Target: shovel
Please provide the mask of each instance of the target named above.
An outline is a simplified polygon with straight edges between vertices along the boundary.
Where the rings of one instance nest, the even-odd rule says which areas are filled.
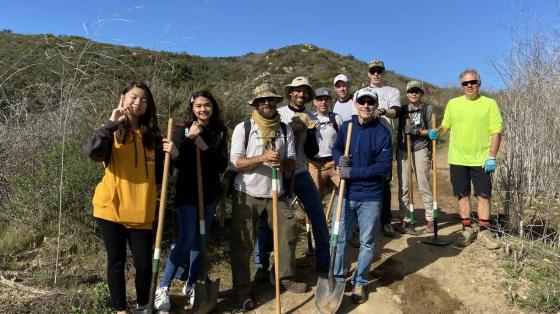
[[[164,162],[164,170],[163,175],[159,208],[158,224],[156,234],[156,238],[153,258],[152,263],[152,273],[150,291],[148,309],[148,313],[152,313],[153,306],[159,268],[161,245],[165,219],[165,214],[167,194],[168,176],[170,164],[170,154],[166,152]],[[171,141],[173,130],[173,120],[171,117],[168,121],[167,139]]]
[[[198,191],[198,202],[199,224],[201,245],[200,250],[200,263],[202,267],[202,278],[195,284],[195,298],[193,304],[193,312],[204,314],[210,313],[216,306],[220,280],[219,278],[213,281],[208,274],[208,266],[205,262],[207,243],[205,221],[202,178],[200,150],[197,146],[196,151],[197,181]]]
[[[447,245],[451,243],[451,241],[440,239],[438,239],[438,209],[436,197],[437,193],[437,178],[436,155],[436,148],[437,140],[432,140],[432,181],[433,203],[433,208],[432,206],[434,225],[434,236],[426,239],[422,240],[423,243],[431,245],[443,246]],[[435,129],[436,127],[436,119],[435,114],[432,114],[432,128]]]
[[[331,257],[328,278],[324,278],[323,276],[319,276],[317,286],[315,297],[315,305],[319,314],[334,314],[338,309],[342,301],[344,294],[345,286],[345,282],[338,283],[334,278],[333,270],[336,254],[340,221],[344,194],[345,180],[341,178],[339,188],[339,194],[337,202],[336,216],[333,227],[333,235],[331,241]],[[349,155],[352,127],[351,121],[348,125],[348,130],[347,134],[344,154],[347,156]]]
[[[414,200],[413,187],[414,189],[413,180],[413,169],[412,163],[413,165],[412,154],[412,146],[411,135],[407,133],[406,137],[407,145],[407,173],[408,183],[409,205],[409,214],[410,224],[403,230],[408,234],[419,235],[414,226]],[[410,119],[406,119],[406,125],[410,125]]]
[[[276,314],[281,314],[280,284],[279,271],[279,245],[278,222],[278,198],[279,182],[278,175],[279,169],[275,167],[272,167],[272,189],[273,221],[273,240],[274,262],[275,297]],[[272,139],[271,144],[272,148],[276,151],[275,140],[276,139]],[[293,179],[293,172],[292,177]]]

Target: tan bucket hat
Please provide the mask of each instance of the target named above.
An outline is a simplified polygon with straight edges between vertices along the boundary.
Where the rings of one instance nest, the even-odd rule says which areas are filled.
[[[267,83],[263,83],[263,84],[257,86],[253,91],[253,99],[247,103],[253,106],[254,106],[254,102],[258,99],[263,98],[274,98],[278,101],[276,102],[281,102],[283,99],[283,97],[277,94],[276,90],[273,88],[271,84]]]
[[[308,79],[305,77],[301,76],[293,79],[292,82],[284,87],[284,97],[289,100],[290,99],[290,95],[289,94],[292,88],[295,87],[301,86],[305,86],[308,88],[309,92],[309,100],[313,100],[315,98],[315,94],[313,89],[310,84]]]

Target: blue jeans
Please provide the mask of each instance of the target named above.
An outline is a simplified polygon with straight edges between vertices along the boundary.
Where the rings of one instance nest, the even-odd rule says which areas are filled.
[[[330,262],[329,241],[329,235],[325,215],[316,185],[314,183],[308,171],[297,173],[295,179],[294,192],[303,205],[304,210],[311,221],[316,250],[317,266],[324,267],[328,267]],[[259,221],[257,232],[257,240],[254,251],[255,259],[255,264],[257,268],[264,268],[268,269],[269,263],[269,256],[272,246],[273,237],[272,232],[268,227],[266,218],[261,217]],[[288,186],[291,179],[287,179],[282,181],[284,182],[284,190],[288,192]]]
[[[179,276],[185,269],[181,266],[187,255],[190,254],[189,267],[189,277],[187,283],[190,286],[195,283],[200,272],[200,233],[197,207],[189,204],[182,204],[177,207],[177,220],[179,227],[179,235],[177,240],[166,263],[161,281],[159,287],[169,287],[173,279]],[[218,201],[217,199],[207,203],[205,210],[205,220],[206,234],[208,235],[216,208]]]
[[[358,264],[352,279],[352,284],[356,286],[363,286],[368,284],[368,276],[375,250],[375,238],[380,229],[380,216],[382,201],[370,201],[366,202],[358,201],[351,201],[344,199],[340,222],[339,233],[336,249],[336,254],[333,271],[336,282],[344,282],[348,268],[346,258],[346,250],[348,243],[351,239],[356,223],[358,223],[360,236],[360,245],[358,259]],[[336,208],[332,215],[333,226],[336,218]]]

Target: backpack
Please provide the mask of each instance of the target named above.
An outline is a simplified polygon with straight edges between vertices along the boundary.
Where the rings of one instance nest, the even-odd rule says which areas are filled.
[[[331,112],[328,113],[329,121],[332,125],[335,130],[336,133],[338,133],[338,125],[335,118],[336,114],[337,113]]]
[[[249,138],[251,129],[251,120],[246,120],[245,122],[244,120],[245,138],[245,150],[247,149],[248,143]],[[283,133],[284,143],[287,150],[287,139],[286,141],[287,133],[287,126],[284,122],[280,122],[280,126]]]
[[[234,188],[233,184],[234,180],[238,173],[236,170],[230,169],[226,171],[224,176],[227,181],[227,188],[226,195],[231,196],[233,193]],[[244,143],[245,151],[247,148],[251,130],[251,120],[245,120],[244,123],[244,131],[245,145]],[[285,149],[287,155],[287,126],[284,122],[280,122],[280,126],[283,133],[284,143],[286,147]]]

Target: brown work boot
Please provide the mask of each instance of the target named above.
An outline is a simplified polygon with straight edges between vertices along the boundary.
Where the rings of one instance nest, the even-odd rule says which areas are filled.
[[[294,293],[301,294],[306,292],[307,290],[307,284],[302,282],[297,282],[290,279],[282,279],[281,282],[281,287],[285,289]]]
[[[353,289],[351,297],[353,303],[357,304],[361,304],[367,301],[368,297],[368,295],[367,286],[363,285],[365,286],[355,286]]]
[[[455,241],[454,241],[457,245],[465,247],[469,245],[476,240],[477,236],[477,231],[478,230],[473,227],[467,227],[463,226],[462,230],[455,235]]]
[[[487,229],[478,233],[477,239],[486,249],[491,250],[499,249],[501,245],[500,245],[499,241],[494,234],[490,232],[491,231]]]

